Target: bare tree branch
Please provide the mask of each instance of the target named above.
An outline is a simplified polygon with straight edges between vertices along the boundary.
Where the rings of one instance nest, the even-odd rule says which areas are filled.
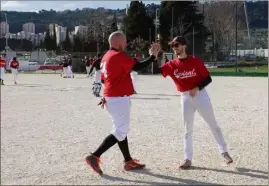
[[[205,26],[213,33],[214,33],[215,38],[220,46],[226,46],[227,44],[227,39],[229,43],[230,42],[234,41],[236,33],[235,26],[236,19],[235,10],[235,2],[223,1],[217,1],[219,2],[215,2],[205,3],[204,6]],[[244,28],[244,24],[238,17],[237,21],[238,25],[238,30],[242,29]],[[240,9],[243,5],[243,2],[237,2],[238,8],[238,14]]]
[[[174,28],[174,34],[177,35],[186,35],[187,30],[189,29],[192,24],[193,23],[188,23],[184,22],[185,15],[181,15],[178,19],[177,23],[177,27]]]

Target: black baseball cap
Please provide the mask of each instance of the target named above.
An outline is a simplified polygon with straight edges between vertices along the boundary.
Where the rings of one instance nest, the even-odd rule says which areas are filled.
[[[173,40],[168,43],[170,45],[174,45],[172,44],[178,43],[182,45],[187,45],[187,39],[185,37],[181,36],[176,36]]]

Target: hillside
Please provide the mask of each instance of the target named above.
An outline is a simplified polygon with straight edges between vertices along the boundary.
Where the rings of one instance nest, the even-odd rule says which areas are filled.
[[[125,13],[125,9],[121,9],[115,10],[100,8],[96,9],[85,8],[81,10],[79,9],[73,11],[69,10],[62,11],[58,11],[50,10],[51,11],[42,10],[37,13],[35,12],[27,12],[5,11],[1,12],[1,21],[4,21],[3,13],[7,13],[8,17],[8,21],[10,26],[10,33],[16,33],[22,31],[22,24],[29,22],[34,22],[36,29],[36,33],[43,32],[45,31],[48,24],[53,23],[59,24],[65,26],[69,28],[69,30],[74,30],[74,27],[78,25],[85,25],[90,23],[94,19],[100,19],[109,17],[113,16],[114,12],[116,12],[117,16],[123,17]],[[268,1],[260,1],[258,2],[248,2],[247,5],[250,27],[251,28],[258,28],[258,29],[262,28],[267,29],[268,27]],[[155,11],[155,10],[159,5],[152,4],[147,6],[149,15],[152,15]],[[242,11],[241,14],[245,14]]]

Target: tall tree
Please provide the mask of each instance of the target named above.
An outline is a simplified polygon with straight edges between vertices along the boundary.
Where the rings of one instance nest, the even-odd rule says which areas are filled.
[[[46,33],[44,40],[44,45],[45,49],[49,51],[50,50],[52,49],[51,44],[51,39],[50,32],[49,28],[47,28]]]
[[[160,32],[162,40],[161,41],[164,47],[164,48],[168,49],[168,44],[167,46],[168,41],[172,39],[171,35],[174,37],[180,35],[187,37],[189,41],[188,53],[192,53],[194,48],[195,54],[201,54],[204,50],[204,42],[203,38],[208,35],[207,31],[204,25],[204,16],[200,13],[199,13],[196,1],[162,1],[160,9]],[[173,30],[172,27],[172,16],[173,18]],[[193,47],[193,42],[194,44],[195,47]]]
[[[68,27],[66,31],[66,36],[64,41],[63,42],[63,49],[66,51],[70,52],[72,48],[71,41],[70,40]]]
[[[152,20],[147,14],[145,6],[142,1],[131,1],[129,9],[127,11],[127,16],[125,16],[124,21],[124,27],[126,31],[127,37],[130,41],[131,41],[136,38],[139,37],[144,40],[149,40],[150,34],[149,35],[150,28],[153,28],[153,22]]]
[[[148,48],[150,44],[149,42],[144,40],[139,37],[138,37],[131,42],[130,43],[130,48],[135,51],[138,52],[143,53],[141,52],[147,51]]]
[[[82,52],[83,48],[83,43],[79,36],[79,34],[75,35],[74,37],[73,52]]]
[[[57,46],[57,41],[56,30],[55,23],[53,26],[53,35],[51,41],[52,50],[55,50],[56,52]]]
[[[237,31],[235,28],[236,19],[235,12],[235,6],[237,3],[238,12],[243,11],[244,2],[226,1],[220,1],[222,2],[217,2],[205,3],[204,6],[205,21],[205,25],[209,30],[212,34],[214,42],[214,45],[219,45],[221,49],[222,48],[226,47],[227,49],[231,47],[235,48],[235,40],[236,32],[240,31],[241,30],[247,29],[247,24],[246,26],[245,21],[246,20],[242,21],[244,19],[239,19],[239,15],[237,20],[238,26]],[[244,42],[244,36],[240,38],[240,34],[238,34],[238,41]],[[217,52],[217,48],[213,49]]]
[[[116,13],[115,11],[114,15],[111,26],[111,32],[114,32],[118,30],[117,24],[117,20]]]
[[[44,43],[44,41],[42,39],[39,44],[39,48],[43,48],[41,49],[45,48]]]

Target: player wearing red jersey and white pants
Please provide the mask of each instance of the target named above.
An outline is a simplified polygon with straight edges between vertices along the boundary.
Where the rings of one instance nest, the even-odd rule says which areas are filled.
[[[99,166],[100,160],[100,156],[111,147],[117,143],[124,157],[124,168],[126,171],[136,169],[141,169],[145,167],[145,165],[140,163],[136,160],[131,157],[129,150],[127,136],[129,132],[130,122],[130,118],[131,102],[130,97],[134,92],[132,81],[129,73],[133,70],[139,70],[151,64],[155,59],[159,52],[160,48],[158,44],[153,44],[149,51],[150,55],[150,58],[143,62],[138,62],[133,59],[123,52],[126,47],[126,39],[125,35],[121,32],[113,32],[109,37],[110,48],[103,57],[101,63],[101,72],[102,78],[104,85],[104,97],[100,103],[101,105],[105,107],[112,120],[113,126],[113,130],[111,134],[107,136],[97,150],[90,155],[86,157],[86,161],[92,168],[95,171],[101,175],[103,173]]]
[[[10,63],[11,73],[12,71],[13,76],[14,84],[17,84],[18,72],[19,67],[19,63],[16,58],[15,56]]]
[[[172,60],[166,63],[160,67],[163,77],[169,76],[173,79],[179,92],[181,92],[181,100],[182,114],[185,132],[184,137],[184,143],[185,159],[180,166],[180,168],[187,168],[191,166],[191,161],[193,157],[193,141],[192,137],[193,131],[194,117],[195,111],[198,111],[199,113],[207,123],[209,126],[218,145],[219,152],[221,153],[224,158],[224,161],[228,164],[233,162],[232,158],[229,156],[226,144],[221,130],[216,120],[213,110],[210,98],[207,93],[205,88],[212,80],[210,74],[204,64],[202,60],[196,57],[192,56],[188,56],[185,51],[187,43],[186,38],[178,36],[173,39],[169,44],[171,44],[174,52],[177,56],[177,59]]]
[[[5,58],[1,55],[0,60],[0,77],[1,85],[4,85],[4,76],[5,72],[6,62]]]

